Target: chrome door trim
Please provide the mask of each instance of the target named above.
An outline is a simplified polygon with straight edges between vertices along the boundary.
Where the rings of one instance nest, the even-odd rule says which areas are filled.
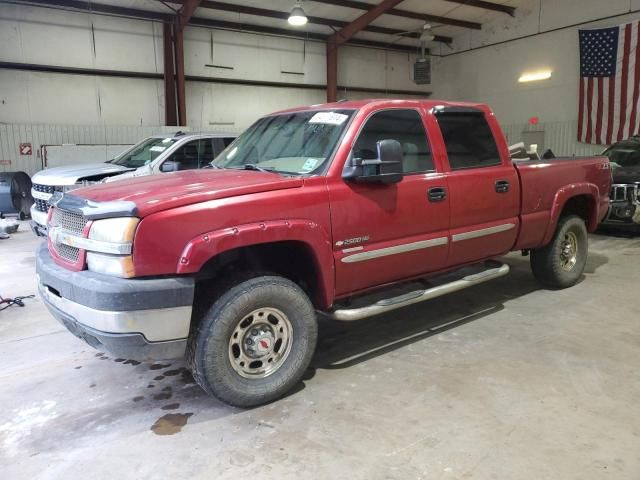
[[[449,242],[446,236],[433,239],[409,243],[373,250],[346,256],[340,260],[344,263],[351,263],[364,261],[378,258],[386,256],[404,253],[422,249],[445,245]]]
[[[513,229],[516,225],[512,223],[508,223],[482,229],[470,231],[452,235],[452,242],[456,242],[480,237],[494,234],[506,231]]]

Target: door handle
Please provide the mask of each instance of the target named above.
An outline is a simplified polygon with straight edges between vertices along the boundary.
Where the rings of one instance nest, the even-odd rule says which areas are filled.
[[[428,198],[430,202],[438,202],[442,201],[446,199],[446,192],[445,188],[441,187],[433,187],[428,189]]]
[[[498,193],[506,193],[508,192],[510,188],[510,184],[508,181],[504,180],[499,180],[495,182],[495,191]]]

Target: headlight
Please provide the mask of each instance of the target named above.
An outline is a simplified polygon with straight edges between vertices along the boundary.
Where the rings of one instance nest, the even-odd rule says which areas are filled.
[[[94,241],[94,248],[89,247],[86,255],[88,269],[95,272],[125,278],[134,277],[133,259],[131,253],[132,244],[135,232],[140,219],[133,217],[122,217],[97,220],[92,223],[88,238],[90,242]],[[112,254],[107,252],[122,252],[122,254]]]
[[[133,217],[120,217],[118,218],[111,218],[94,221],[91,227],[88,238],[93,240],[114,243],[123,243],[132,242],[135,231],[140,219]]]

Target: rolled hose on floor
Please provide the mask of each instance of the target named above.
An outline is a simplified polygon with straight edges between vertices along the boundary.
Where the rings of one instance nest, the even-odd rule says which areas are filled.
[[[30,213],[30,209],[34,202],[31,192],[32,183],[29,175],[24,172],[0,172],[0,215],[13,214],[17,214],[20,219],[27,218]]]

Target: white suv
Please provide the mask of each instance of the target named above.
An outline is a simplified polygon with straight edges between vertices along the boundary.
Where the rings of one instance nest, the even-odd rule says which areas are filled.
[[[31,207],[32,229],[37,235],[46,236],[47,213],[49,208],[48,200],[55,191],[67,191],[93,183],[106,182],[173,171],[201,168],[209,163],[235,139],[236,135],[220,133],[198,134],[187,134],[178,132],[174,134],[158,135],[147,138],[128,149],[115,158],[104,163],[77,165],[53,168],[40,171],[32,177],[32,194],[35,204]]]

